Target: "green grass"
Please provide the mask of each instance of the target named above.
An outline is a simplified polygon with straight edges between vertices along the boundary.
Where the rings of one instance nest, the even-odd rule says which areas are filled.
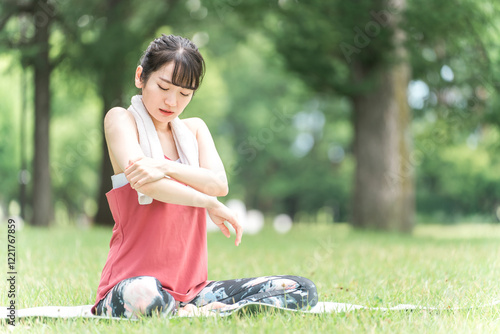
[[[500,331],[500,307],[479,307],[500,298],[499,287],[500,261],[500,226],[486,224],[449,226],[425,225],[417,227],[413,236],[355,231],[342,224],[330,225],[296,224],[288,234],[280,235],[268,227],[257,236],[245,236],[240,247],[234,247],[234,237],[229,241],[219,233],[209,234],[209,278],[213,280],[277,274],[301,275],[312,279],[318,287],[320,300],[351,303],[374,307],[388,307],[403,303],[439,307],[443,311],[401,311],[387,312],[368,310],[322,315],[306,315],[287,312],[274,312],[236,315],[226,318],[182,318],[170,319],[147,318],[136,322],[87,319],[18,319],[16,332],[43,333],[162,333],[166,332],[185,333],[279,333],[342,332],[369,333],[492,333]],[[106,259],[111,230],[102,228],[82,230],[72,227],[61,227],[46,229],[28,227],[17,233],[17,308],[51,305],[71,305],[92,304],[102,268]],[[6,240],[6,225],[0,226],[0,240]],[[1,246],[0,257],[6,266],[6,247]],[[0,305],[7,305],[8,299],[6,292],[0,295]],[[459,311],[445,310],[450,307],[464,307]],[[2,323],[0,332],[7,329]]]

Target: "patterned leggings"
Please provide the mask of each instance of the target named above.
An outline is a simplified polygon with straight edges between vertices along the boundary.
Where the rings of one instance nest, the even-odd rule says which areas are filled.
[[[180,307],[190,304],[200,307],[213,302],[219,302],[235,306],[240,306],[250,302],[257,302],[292,309],[303,309],[317,304],[318,298],[316,287],[309,279],[297,276],[289,276],[281,275],[218,281],[211,282],[192,300],[188,302],[180,302]],[[169,316],[176,313],[176,303],[173,297],[163,289],[158,279],[150,276],[139,276],[126,279],[118,283],[98,304],[96,308],[96,315],[135,318],[139,315],[151,315],[158,312],[163,316]]]

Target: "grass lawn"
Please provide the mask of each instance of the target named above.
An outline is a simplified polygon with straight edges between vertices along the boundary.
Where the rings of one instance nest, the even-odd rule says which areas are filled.
[[[399,333],[500,333],[500,307],[479,307],[500,298],[499,282],[500,270],[500,225],[479,224],[450,226],[422,225],[417,227],[413,236],[354,231],[344,224],[326,225],[296,224],[288,234],[279,235],[268,226],[256,236],[245,235],[239,248],[234,246],[234,237],[228,240],[219,233],[209,233],[209,280],[279,274],[301,275],[312,279],[318,287],[320,300],[351,303],[374,307],[387,307],[403,304],[440,307],[443,311],[400,311],[386,312],[369,310],[319,315],[306,315],[289,312],[277,312],[233,315],[227,318],[181,318],[169,319],[147,318],[135,322],[86,319],[17,319],[16,332],[43,333],[162,333],[166,332],[185,333],[308,333],[312,332]],[[71,305],[92,304],[102,268],[107,256],[111,229],[97,228],[82,230],[72,227],[61,227],[46,229],[28,227],[16,233],[17,271],[17,308],[51,305]],[[0,227],[1,248],[0,255],[5,278],[7,271],[7,226],[3,223]],[[9,300],[6,291],[0,295],[0,306],[6,306]],[[464,307],[460,311],[445,310],[451,307]],[[4,324],[0,324],[0,332],[9,331]]]

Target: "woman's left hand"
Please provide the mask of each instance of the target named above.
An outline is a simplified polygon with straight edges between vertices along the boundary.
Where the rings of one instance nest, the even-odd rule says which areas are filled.
[[[156,181],[165,177],[165,164],[169,162],[167,160],[161,161],[157,159],[153,159],[148,157],[142,157],[133,161],[129,161],[129,166],[125,169],[124,173],[132,188],[136,189],[147,183]]]

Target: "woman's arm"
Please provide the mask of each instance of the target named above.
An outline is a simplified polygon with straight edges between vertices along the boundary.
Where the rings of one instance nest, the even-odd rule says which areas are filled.
[[[191,188],[185,186],[173,180],[162,178],[162,179],[148,183],[136,189],[142,193],[159,201],[170,203],[206,208],[209,216],[217,227],[221,230],[224,235],[229,238],[231,234],[224,222],[231,224],[236,232],[236,239],[234,243],[237,247],[240,244],[243,233],[243,229],[240,225],[234,213],[225,205],[218,201],[216,197],[209,196]]]
[[[200,168],[192,166],[181,164],[167,160],[157,160],[149,158],[138,159],[125,169],[125,174],[133,187],[139,187],[160,177],[161,173],[181,182],[201,192],[211,196],[225,196],[228,192],[228,186],[227,179],[223,164],[220,158],[209,130],[204,121],[198,118],[185,119],[186,124],[196,135],[199,151]]]
[[[161,165],[159,160],[146,158],[143,153],[138,142],[135,121],[132,114],[122,108],[113,108],[107,114],[104,121],[104,125],[106,140],[110,151],[121,170],[127,171],[131,170],[131,166],[136,165],[136,170],[139,170],[137,162],[143,161],[147,161]],[[211,197],[183,185],[173,180],[166,179],[164,174],[157,169],[151,168],[148,171],[150,176],[148,182],[141,185],[136,182],[130,183],[133,188],[155,199],[165,202],[176,204],[209,208],[212,203]]]
[[[209,196],[194,189],[185,186],[173,180],[167,179],[162,175],[158,175],[157,179],[138,187],[133,187],[138,191],[159,201],[175,204],[207,208],[209,214],[212,220],[228,238],[230,236],[229,231],[223,221],[227,221],[235,228],[236,234],[236,245],[240,244],[242,233],[242,229],[232,211],[218,201],[215,197]],[[140,147],[137,136],[135,121],[132,115],[126,110],[122,108],[113,108],[106,115],[104,122],[105,136],[110,152],[122,171],[135,160],[144,158],[144,155]]]
[[[241,241],[243,230],[233,212],[214,197],[209,196],[179,183],[173,180],[162,178],[162,179],[148,183],[136,189],[142,193],[147,195],[157,200],[170,203],[198,207],[202,207],[207,208],[207,212],[211,219],[219,228],[226,237],[230,238],[230,231],[224,223],[226,221],[232,225],[236,233],[235,245],[238,246]]]
[[[189,168],[179,168],[184,166],[177,163],[174,168],[166,173],[175,179],[185,183],[207,194],[215,196],[226,196],[228,193],[228,184],[225,169],[217,150],[210,132],[206,124],[202,119],[194,117],[185,121],[187,126],[195,131],[198,144],[200,168],[194,168],[191,166],[185,166]]]
[[[224,223],[226,221],[232,225],[236,233],[235,245],[238,246],[241,241],[243,230],[239,224],[236,217],[232,211],[214,197],[209,196],[198,191],[181,184],[176,181],[164,178],[147,184],[135,189],[147,195],[157,200],[170,203],[198,207],[203,207],[207,209],[207,212],[211,219],[219,228],[226,237],[230,238],[230,231]]]

